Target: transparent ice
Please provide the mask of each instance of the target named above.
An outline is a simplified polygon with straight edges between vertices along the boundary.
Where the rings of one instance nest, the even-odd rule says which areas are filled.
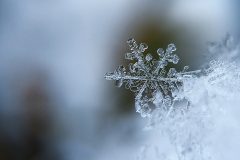
[[[138,44],[134,39],[129,39],[127,42],[130,48],[130,52],[125,54],[125,58],[134,62],[129,64],[128,69],[123,66],[118,66],[114,72],[110,72],[105,75],[106,80],[115,80],[116,86],[121,87],[124,83],[126,88],[132,91],[136,94],[135,98],[135,102],[136,112],[140,113],[142,117],[150,117],[154,107],[162,109],[169,112],[173,111],[174,103],[185,98],[181,96],[181,92],[183,92],[183,82],[189,79],[196,78],[202,70],[192,71],[188,71],[189,66],[185,66],[182,71],[178,71],[174,68],[166,69],[169,63],[177,64],[180,59],[177,54],[173,53],[176,51],[176,46],[173,44],[169,44],[166,50],[159,48],[157,51],[158,59],[154,59],[152,54],[148,53],[146,54],[145,52],[148,48],[147,44],[143,43]]]
[[[125,58],[132,61],[127,69],[120,65],[114,72],[105,74],[105,78],[109,80],[115,80],[118,87],[120,87],[124,84],[126,88],[131,90],[136,94],[135,101],[136,107],[136,111],[140,113],[142,117],[149,117],[149,123],[146,129],[150,130],[153,135],[149,142],[145,145],[137,158],[139,160],[227,160],[232,158],[239,159],[240,155],[237,149],[240,147],[239,138],[240,131],[239,122],[240,86],[240,67],[239,63],[240,47],[239,43],[234,43],[232,37],[228,35],[222,42],[209,43],[208,53],[209,57],[204,68],[200,70],[192,71],[188,71],[189,67],[185,66],[182,71],[178,71],[174,68],[168,68],[168,63],[177,64],[180,58],[175,54],[176,48],[175,44],[169,44],[166,50],[159,48],[157,51],[158,59],[153,59],[157,56],[145,52],[148,47],[143,43],[139,44],[133,39],[128,40],[131,52],[126,54]],[[231,152],[224,144],[229,141],[231,142]],[[230,129],[229,125],[233,128],[234,134],[228,131]],[[226,115],[226,113],[230,113],[233,117]],[[224,136],[220,134],[221,130],[224,134]]]

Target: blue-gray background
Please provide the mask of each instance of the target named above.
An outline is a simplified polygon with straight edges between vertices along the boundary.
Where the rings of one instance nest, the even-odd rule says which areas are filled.
[[[58,160],[125,159],[131,154],[137,153],[137,148],[143,143],[146,136],[142,129],[145,123],[134,110],[134,97],[130,92],[115,88],[112,82],[105,81],[103,77],[106,72],[114,70],[118,64],[125,64],[124,55],[127,49],[125,41],[132,36],[138,41],[149,43],[149,50],[152,54],[159,47],[165,47],[169,43],[174,42],[177,46],[179,55],[182,59],[180,67],[187,64],[194,69],[204,64],[206,42],[222,39],[226,34],[239,35],[239,2],[235,0],[130,0],[15,0],[0,0],[0,160],[39,160],[54,159]]]

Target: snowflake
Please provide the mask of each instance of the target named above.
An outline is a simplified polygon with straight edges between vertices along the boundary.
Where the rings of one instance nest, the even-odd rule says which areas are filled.
[[[157,51],[158,59],[154,59],[153,55],[149,53],[146,54],[145,52],[148,48],[147,44],[143,43],[138,44],[134,39],[130,39],[126,42],[128,43],[131,52],[125,54],[125,59],[133,61],[134,62],[129,64],[128,70],[122,65],[117,67],[114,72],[106,73],[105,78],[108,80],[116,80],[116,86],[121,87],[124,83],[126,89],[129,89],[134,92],[136,96],[135,101],[136,112],[140,113],[142,117],[150,117],[154,107],[161,109],[165,111],[169,114],[173,109],[175,102],[185,99],[185,98],[182,94],[184,88],[183,87],[185,80],[195,78],[202,70],[191,71],[187,71],[189,67],[185,66],[182,71],[178,72],[175,68],[168,69],[167,67],[169,63],[177,64],[180,59],[177,54],[173,53],[176,51],[176,47],[173,43],[169,44],[166,50],[159,48]]]

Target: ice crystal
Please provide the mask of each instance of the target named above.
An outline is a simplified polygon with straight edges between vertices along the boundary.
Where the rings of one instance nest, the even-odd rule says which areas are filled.
[[[136,94],[135,100],[136,106],[136,111],[140,113],[144,117],[150,117],[149,124],[146,128],[151,130],[153,138],[143,149],[138,158],[139,160],[143,159],[182,160],[210,160],[221,159],[222,155],[217,153],[214,149],[227,142],[221,140],[221,134],[217,134],[222,125],[228,118],[225,114],[225,111],[233,112],[238,111],[240,90],[240,71],[239,63],[240,43],[234,43],[232,37],[228,35],[223,41],[210,43],[207,63],[203,69],[195,71],[188,71],[189,67],[187,66],[181,71],[169,67],[168,63],[176,64],[180,61],[179,57],[175,53],[177,47],[173,44],[169,44],[166,50],[158,48],[156,55],[145,53],[148,47],[145,43],[138,44],[133,38],[128,41],[131,52],[127,53],[125,58],[132,61],[127,69],[121,65],[112,73],[107,73],[105,78],[109,80],[115,80],[118,87],[125,86]],[[232,120],[226,122],[226,126],[232,123]],[[214,139],[215,135],[219,137]],[[225,153],[225,148],[222,153]]]
[[[173,110],[174,104],[177,101],[185,99],[182,95],[184,88],[184,82],[189,79],[195,78],[201,72],[200,70],[192,71],[188,71],[189,67],[185,66],[182,71],[178,71],[174,68],[167,69],[169,63],[177,64],[180,59],[175,52],[177,50],[176,46],[172,43],[168,45],[166,50],[159,48],[157,51],[158,58],[154,60],[154,56],[150,53],[144,53],[148,48],[147,44],[143,43],[138,44],[134,39],[129,39],[127,42],[130,48],[130,52],[125,54],[125,59],[133,61],[129,64],[128,69],[121,65],[116,68],[114,72],[106,73],[105,78],[108,80],[115,80],[116,86],[121,87],[124,83],[126,89],[129,89],[135,93],[135,102],[136,112],[140,113],[142,117],[150,117],[153,110],[153,108],[160,108],[165,111],[170,112]]]

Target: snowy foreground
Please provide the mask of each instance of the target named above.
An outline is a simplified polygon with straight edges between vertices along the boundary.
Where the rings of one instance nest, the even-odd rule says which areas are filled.
[[[118,87],[124,86],[136,94],[135,101],[136,110],[141,116],[149,121],[146,127],[149,131],[149,135],[146,145],[142,146],[141,150],[137,157],[138,160],[227,160],[235,160],[240,158],[239,148],[240,144],[240,80],[239,58],[240,46],[228,35],[222,42],[209,44],[208,62],[200,69],[195,71],[188,71],[188,65],[180,73],[174,68],[168,68],[168,63],[177,64],[180,59],[174,52],[176,48],[174,44],[170,44],[166,50],[158,49],[157,52],[159,59],[155,60],[151,54],[144,54],[148,47],[143,43],[139,44],[133,39],[129,39],[128,44],[132,53],[127,53],[125,58],[134,62],[129,65],[129,70],[120,65],[114,72],[105,74],[106,79],[111,80],[115,80]]]

